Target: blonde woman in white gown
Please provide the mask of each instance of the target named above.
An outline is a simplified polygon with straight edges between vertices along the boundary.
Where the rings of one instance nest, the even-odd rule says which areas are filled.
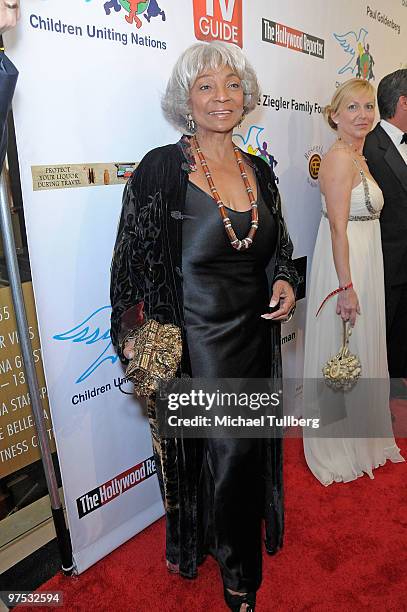
[[[325,112],[329,124],[339,136],[322,161],[319,174],[322,203],[322,214],[313,257],[308,303],[306,327],[304,381],[304,416],[320,417],[319,437],[312,437],[310,432],[304,434],[304,450],[307,463],[314,476],[326,486],[334,482],[349,482],[366,473],[373,479],[373,469],[384,464],[388,458],[393,462],[404,461],[394,440],[389,407],[389,381],[386,348],[383,262],[379,218],[383,202],[383,194],[370,174],[362,153],[365,137],[372,127],[375,113],[375,90],[369,82],[358,79],[350,79],[338,88]],[[344,392],[330,390],[322,380],[322,366],[337,353],[342,342],[343,328],[342,319],[351,325],[350,350],[359,357],[362,367],[361,379],[352,389]],[[325,297],[339,287],[339,292],[327,300],[316,318],[316,314]],[[362,425],[367,437],[356,437]]]

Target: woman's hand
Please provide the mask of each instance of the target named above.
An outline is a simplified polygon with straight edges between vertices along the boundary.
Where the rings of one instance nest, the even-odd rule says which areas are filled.
[[[123,354],[127,359],[131,360],[134,356],[135,352],[134,351],[134,340],[129,340],[129,341],[125,343],[123,350]]]
[[[338,296],[336,312],[345,321],[349,321],[352,328],[355,324],[356,320],[356,314],[361,314],[358,298],[354,288],[350,288],[340,292]]]
[[[295,298],[293,290],[291,286],[287,281],[281,280],[277,280],[273,285],[273,294],[270,301],[270,307],[274,307],[279,303],[279,308],[274,312],[261,315],[263,319],[269,319],[277,321],[285,321],[289,315],[295,304]]]

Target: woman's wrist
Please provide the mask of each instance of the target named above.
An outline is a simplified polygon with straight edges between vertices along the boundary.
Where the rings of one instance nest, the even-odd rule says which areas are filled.
[[[316,315],[317,317],[319,313],[327,301],[332,297],[339,294],[338,299],[341,299],[341,295],[346,294],[346,293],[349,289],[353,288],[353,285],[351,281],[349,282],[343,286],[339,285],[339,287],[328,294],[324,299],[320,305],[317,311]]]

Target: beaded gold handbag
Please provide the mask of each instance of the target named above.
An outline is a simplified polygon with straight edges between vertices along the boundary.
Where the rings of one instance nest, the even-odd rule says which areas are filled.
[[[356,383],[361,374],[362,370],[361,363],[358,357],[349,351],[349,338],[352,332],[348,324],[343,320],[343,340],[342,345],[337,355],[328,360],[322,369],[323,376],[326,384],[331,387],[337,390],[350,390]]]
[[[160,382],[169,380],[174,377],[181,361],[182,349],[181,331],[179,327],[173,324],[161,324],[154,320],[149,319],[125,338],[125,342],[134,341],[134,356],[128,364],[125,375],[127,379],[133,382],[135,394],[139,396],[149,396],[157,391]]]

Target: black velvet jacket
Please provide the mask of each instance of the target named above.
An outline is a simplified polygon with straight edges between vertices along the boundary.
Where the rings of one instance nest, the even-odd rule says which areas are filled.
[[[125,187],[122,212],[113,256],[111,272],[111,333],[112,341],[122,361],[126,362],[121,347],[122,338],[136,325],[136,305],[143,300],[145,315],[162,323],[173,323],[181,327],[183,339],[183,353],[179,375],[189,376],[191,372],[184,327],[182,270],[182,221],[189,173],[195,170],[195,161],[192,156],[188,137],[183,137],[178,143],[158,148],[147,153]],[[161,439],[157,432],[154,401],[150,399],[147,404],[158,476],[166,512],[167,526],[167,558],[171,563],[179,564],[181,574],[187,577],[194,577],[203,555],[197,517],[197,489],[201,459],[201,441],[192,439]],[[298,277],[291,258],[293,249],[282,214],[279,194],[271,171],[265,160],[244,153],[245,161],[253,167],[265,202],[275,219],[278,230],[277,247],[267,272],[271,289],[274,280],[282,279],[287,281],[296,289]],[[266,491],[264,512],[266,528],[266,549],[273,555],[282,545],[283,527],[282,454],[282,439],[268,439],[264,468]],[[280,323],[272,323],[272,378],[281,378]]]

